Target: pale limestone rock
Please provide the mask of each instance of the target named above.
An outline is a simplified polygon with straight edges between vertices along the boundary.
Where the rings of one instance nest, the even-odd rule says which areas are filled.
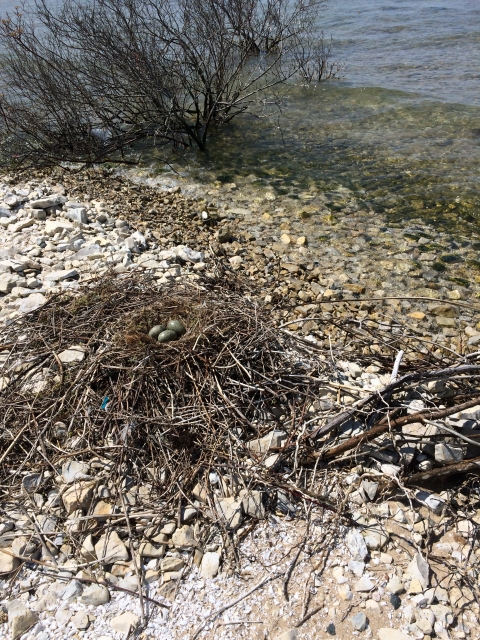
[[[109,590],[105,586],[97,584],[91,584],[85,588],[82,594],[78,599],[79,602],[85,605],[89,605],[98,606],[107,603],[110,599],[110,595]]]
[[[366,559],[368,555],[368,550],[364,538],[358,529],[350,529],[347,535],[346,542],[351,555],[352,555],[353,559],[361,560],[362,561]]]
[[[58,354],[58,357],[63,364],[70,364],[78,362],[82,362],[85,358],[85,348],[79,345],[72,345],[72,346]]]
[[[155,558],[160,558],[164,556],[167,548],[165,544],[160,544],[158,545],[147,542],[140,544],[138,551],[139,555],[141,556]]]
[[[227,528],[235,530],[243,523],[243,511],[242,502],[237,500],[233,497],[215,499],[215,505],[219,515]]]
[[[5,549],[0,548],[0,574],[9,573],[15,570],[20,564],[20,560],[9,555],[13,551],[7,548]],[[3,552],[5,551],[9,553],[8,554]]]
[[[406,634],[398,630],[390,628],[380,628],[377,633],[379,640],[414,640],[414,637],[408,634]]]
[[[66,484],[70,484],[76,480],[88,479],[89,478],[88,474],[89,468],[87,464],[78,461],[70,460],[63,464],[62,469],[62,478]]]
[[[244,512],[251,517],[258,519],[264,519],[266,511],[263,500],[264,492],[255,490],[249,490],[243,489],[239,492],[239,496],[242,500],[242,504]]]
[[[273,430],[265,436],[261,438],[252,440],[246,443],[246,447],[251,451],[255,453],[263,453],[273,448],[278,448],[282,447],[287,438],[286,432],[278,430]]]
[[[96,481],[87,481],[83,480],[83,481],[76,482],[65,491],[62,496],[62,500],[68,516],[69,515],[78,510],[86,511],[89,507],[92,500],[94,489],[96,485]]]
[[[70,621],[73,626],[80,630],[85,630],[89,627],[90,621],[88,615],[85,611],[79,611],[73,615]]]
[[[168,557],[162,560],[160,565],[160,569],[162,573],[178,571],[184,568],[184,563],[182,558]]]
[[[359,580],[355,583],[354,588],[356,592],[370,592],[375,586],[374,584],[368,577],[364,576]]]
[[[8,621],[11,631],[13,640],[20,637],[38,621],[38,615],[32,611],[22,602],[18,600],[15,600],[8,603]]]
[[[426,561],[420,553],[416,553],[412,560],[409,564],[406,570],[405,575],[405,579],[418,580],[422,587],[422,591],[428,588],[429,584],[429,579],[430,567]]]
[[[190,548],[195,545],[194,531],[192,526],[187,525],[183,525],[173,533],[171,541],[175,547],[185,550]]]
[[[204,555],[202,560],[200,572],[202,576],[209,579],[214,578],[217,574],[219,569],[220,561],[220,555],[215,552],[206,552]]]
[[[127,561],[129,558],[129,553],[125,545],[119,537],[117,532],[113,531],[108,534],[103,535],[95,545],[95,552],[98,560],[106,564],[113,564],[117,562]]]

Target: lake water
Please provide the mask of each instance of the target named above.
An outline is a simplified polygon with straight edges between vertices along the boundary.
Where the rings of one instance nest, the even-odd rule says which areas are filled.
[[[397,221],[420,218],[452,230],[477,233],[480,222],[479,150],[480,146],[480,3],[476,0],[339,0],[329,2],[320,20],[326,36],[333,39],[333,58],[345,62],[343,78],[320,86],[293,90],[280,121],[268,122],[244,118],[213,137],[208,156],[192,153],[182,160],[172,159],[173,165],[184,177],[221,188],[232,183],[250,197],[267,193],[288,210],[305,190],[316,193],[334,190],[352,194],[373,210]],[[1,13],[15,5],[17,0],[0,0]],[[166,169],[159,156],[155,169],[161,173]]]

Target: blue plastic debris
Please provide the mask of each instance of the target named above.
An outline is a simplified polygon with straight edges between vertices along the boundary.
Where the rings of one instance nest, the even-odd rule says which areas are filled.
[[[100,409],[101,407],[101,410],[105,410],[107,406],[109,401],[109,397],[108,396],[103,399]]]

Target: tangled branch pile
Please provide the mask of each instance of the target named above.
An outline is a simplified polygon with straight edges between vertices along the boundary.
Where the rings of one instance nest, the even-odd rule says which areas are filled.
[[[138,277],[113,279],[106,284],[94,284],[75,294],[61,294],[4,332],[2,346],[3,375],[0,405],[2,420],[0,470],[2,512],[31,523],[33,537],[42,543],[43,560],[83,558],[87,565],[110,564],[93,543],[113,527],[144,557],[163,557],[167,543],[181,549],[202,549],[212,536],[238,536],[246,516],[261,520],[270,507],[285,514],[299,513],[298,499],[335,512],[353,523],[346,507],[376,499],[378,489],[399,499],[420,500],[417,488],[432,480],[475,472],[462,490],[473,486],[478,469],[480,401],[478,354],[436,370],[419,370],[413,357],[404,366],[405,375],[369,393],[359,382],[357,364],[334,360],[334,354],[278,329],[264,310],[243,290],[237,291],[224,280],[205,280],[200,288],[185,284],[170,292]],[[150,327],[180,318],[188,330],[178,341],[160,344],[147,335]],[[435,512],[453,508],[445,497],[428,502]],[[178,528],[171,540],[161,527],[172,520]],[[332,482],[333,464],[337,479],[354,470],[350,483]],[[200,515],[205,528],[187,526]],[[348,352],[359,361],[367,356]]]

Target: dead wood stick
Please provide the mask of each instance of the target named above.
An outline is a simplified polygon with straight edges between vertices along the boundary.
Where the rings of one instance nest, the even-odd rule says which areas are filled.
[[[457,367],[451,367],[444,369],[428,372],[408,374],[366,397],[357,401],[347,411],[343,412],[324,426],[318,428],[311,433],[306,435],[304,439],[310,439],[324,435],[330,432],[334,429],[342,424],[348,419],[358,410],[372,402],[392,393],[393,391],[407,383],[417,381],[423,381],[447,377],[453,374],[462,373],[468,373],[480,370],[480,365],[461,365]]]
[[[197,629],[192,636],[191,640],[196,640],[207,624],[223,613],[225,611],[234,606],[250,595],[255,591],[264,586],[268,582],[279,577],[282,573],[276,573],[269,575],[248,591],[242,595],[240,597],[221,607],[208,616],[204,621]]]
[[[467,473],[473,470],[480,474],[480,456],[472,459],[460,462],[451,463],[442,467],[436,468],[429,471],[416,473],[409,477],[404,479],[404,483],[410,485],[422,484],[423,482],[445,478],[456,473]]]
[[[371,429],[350,439],[343,443],[323,453],[317,451],[311,455],[315,458],[331,458],[336,457],[343,453],[375,438],[391,429],[397,428],[415,422],[423,422],[427,419],[434,420],[443,418],[480,403],[480,395],[467,402],[445,409],[436,411],[428,410],[405,416],[389,422],[385,419]]]

